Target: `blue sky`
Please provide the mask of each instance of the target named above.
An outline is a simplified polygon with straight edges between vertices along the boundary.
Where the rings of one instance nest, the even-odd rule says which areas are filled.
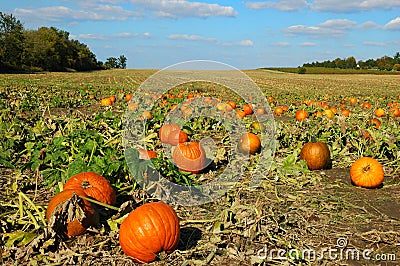
[[[163,68],[173,64],[188,60],[213,60],[228,64],[240,69],[247,69],[270,66],[298,66],[308,62],[329,60],[353,56],[358,60],[375,59],[385,55],[391,56],[400,51],[400,0],[302,0],[246,1],[211,0],[203,1],[175,0],[26,0],[7,1],[2,0],[0,6],[2,12],[11,13],[24,24],[25,29],[36,29],[42,26],[53,26],[69,32],[72,39],[76,39],[86,44],[96,55],[98,60],[105,61],[107,57],[117,57],[122,54],[128,58],[128,68]]]

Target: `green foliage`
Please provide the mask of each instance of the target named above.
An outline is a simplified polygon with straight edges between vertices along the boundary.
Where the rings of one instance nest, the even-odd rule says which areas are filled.
[[[103,67],[101,62],[97,61],[94,53],[85,45],[76,40],[70,40],[68,32],[51,27],[42,27],[36,30],[24,30],[22,23],[11,15],[0,13],[0,65],[2,71],[19,71],[23,70],[32,71],[44,70],[49,71],[63,71],[70,70],[85,71],[99,69]]]

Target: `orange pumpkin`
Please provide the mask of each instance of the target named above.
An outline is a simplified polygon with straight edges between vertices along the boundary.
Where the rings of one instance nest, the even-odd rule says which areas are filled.
[[[353,97],[352,96],[349,100],[352,105],[356,105],[358,101],[357,98]]]
[[[274,113],[277,115],[280,115],[284,113],[284,112],[283,108],[279,107],[278,107],[274,109]]]
[[[105,98],[101,99],[101,105],[104,106],[111,106],[113,102],[112,101],[108,96],[107,98]]]
[[[126,255],[134,259],[135,262],[148,263],[154,261],[159,252],[164,251],[169,254],[174,251],[178,244],[180,236],[180,229],[178,216],[172,207],[163,202],[153,202],[142,205],[131,212],[121,224],[119,234],[119,240],[121,248]]]
[[[245,115],[249,115],[253,114],[253,109],[251,105],[252,104],[245,104],[243,107],[243,111],[247,114]]]
[[[300,159],[305,160],[307,163],[308,168],[311,170],[315,170],[326,169],[330,167],[331,165],[330,151],[328,146],[323,142],[318,142],[312,141],[314,142],[309,142],[304,145],[300,153]]]
[[[65,190],[71,189],[72,190],[82,190],[90,197],[98,201],[106,204],[113,205],[116,203],[116,195],[115,191],[108,180],[102,176],[94,172],[83,172],[71,177],[72,178],[68,179],[64,186]]]
[[[341,114],[346,117],[349,117],[350,113],[350,111],[346,109],[344,110],[342,110]]]
[[[238,144],[238,148],[240,152],[247,154],[247,153],[252,154],[254,154],[260,151],[261,147],[261,142],[258,136],[252,133],[244,133],[239,140]]]
[[[371,104],[369,102],[365,102],[362,104],[362,108],[366,109],[370,109],[371,108]]]
[[[400,109],[397,107],[392,107],[389,109],[389,113],[394,117],[400,117]]]
[[[180,130],[180,129],[179,125],[171,123],[167,123],[162,126],[159,131],[159,137],[162,143],[168,143],[168,138],[170,133],[175,130]]]
[[[230,106],[231,106],[232,109],[235,109],[236,107],[236,103],[234,101],[230,101],[226,103]]]
[[[298,121],[302,121],[306,119],[307,117],[308,119],[308,112],[304,110],[298,110],[295,115],[296,120]]]
[[[55,219],[56,229],[60,234],[64,234],[68,236],[76,236],[81,235],[85,233],[87,228],[91,226],[95,226],[98,222],[99,219],[97,211],[94,208],[89,201],[79,197],[80,196],[84,197],[88,197],[82,189],[74,190],[70,189],[68,190],[64,190],[56,195],[49,201],[46,212],[45,217],[50,224],[51,219]],[[69,213],[63,210],[63,206],[69,199],[71,204],[78,204],[74,207],[80,207],[83,211],[82,217],[76,217],[70,218],[74,220],[68,220]],[[76,213],[72,213],[73,216]]]
[[[379,186],[383,183],[384,179],[384,171],[382,166],[376,159],[369,157],[362,157],[355,161],[351,166],[350,170],[350,174],[351,180],[354,185],[366,188],[375,188]]]
[[[148,160],[155,158],[157,158],[158,155],[157,152],[150,150],[148,150],[141,148],[138,149],[139,153],[139,159]]]
[[[174,146],[175,146],[179,143],[183,143],[188,141],[188,135],[183,131],[179,129],[177,130],[172,130],[168,136],[168,143]]]
[[[125,96],[125,100],[128,101],[130,101],[132,99],[133,95],[131,94],[126,94]]]
[[[374,128],[378,129],[380,127],[381,123],[381,122],[378,118],[374,118],[370,120],[366,123],[369,125],[374,125]]]
[[[385,110],[381,108],[377,108],[379,109],[376,109],[375,114],[377,117],[381,117],[385,116]]]
[[[187,142],[183,143],[179,143],[175,148],[172,155],[172,160],[180,170],[193,173],[199,173],[205,169],[207,161],[206,157],[206,153],[204,149],[199,142]]]
[[[246,113],[242,110],[236,109],[236,115],[235,116],[240,119],[243,119],[246,115]]]

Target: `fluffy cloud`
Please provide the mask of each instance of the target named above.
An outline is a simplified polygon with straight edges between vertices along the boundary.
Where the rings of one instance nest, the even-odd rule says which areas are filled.
[[[382,9],[386,10],[395,8],[400,6],[400,1],[396,0],[350,0],[352,1],[346,0],[314,0],[309,6],[314,10],[319,11],[342,12],[349,12],[366,11],[376,9]]]
[[[177,34],[172,34],[167,37],[170,39],[179,40],[196,41],[211,41],[213,42],[217,40],[214,38],[208,38],[197,35],[178,34]]]
[[[198,17],[205,18],[215,16],[232,17],[238,14],[233,7],[229,6],[223,6],[216,4],[212,4],[200,2],[190,2],[186,0],[130,0],[131,3],[138,5],[144,9],[144,10],[152,12],[155,16],[160,17],[174,18],[189,17]]]
[[[303,0],[281,0],[274,2],[270,1],[256,2],[247,2],[246,1],[245,6],[250,9],[265,9],[270,8],[279,10],[284,11],[297,11],[304,7],[308,5],[307,1]]]
[[[323,38],[330,37],[341,37],[347,34],[349,30],[355,27],[356,22],[346,19],[334,19],[332,20],[328,20],[315,26],[298,25],[294,25],[287,28],[287,29],[283,30],[287,35],[291,36],[295,36],[306,35],[310,37],[316,38],[325,37]]]
[[[81,34],[75,35],[71,34],[70,37],[73,39],[90,39],[103,40],[107,40],[117,38],[148,38],[151,36],[149,32],[140,33],[120,32],[122,33],[108,34]]]
[[[210,38],[197,35],[177,34],[172,34],[167,37],[170,39],[176,40],[193,41],[203,41],[215,43],[216,45],[225,46],[252,46],[254,45],[253,41],[249,40],[243,40],[235,42],[223,42],[219,41],[215,38]]]
[[[308,7],[309,8],[316,11],[339,12],[353,12],[366,11],[376,9],[382,9],[387,10],[395,8],[400,7],[400,0],[315,0],[311,1],[301,0],[279,0],[277,1],[269,1],[249,2],[245,2],[245,6],[250,9],[265,9],[270,8],[279,10],[284,11],[297,11],[304,7]]]
[[[398,17],[394,19],[387,23],[383,28],[387,30],[400,30],[400,17]]]
[[[298,44],[298,46],[303,47],[310,47],[317,46],[317,44],[312,42],[305,42]]]
[[[279,47],[289,47],[292,45],[288,42],[278,42],[276,43],[271,43],[270,46]]]
[[[123,20],[134,19],[139,18],[143,16],[142,14],[137,12],[125,10],[121,6],[101,5],[96,5],[98,6],[88,9],[91,11],[73,9],[65,6],[56,6],[44,7],[36,9],[28,9],[16,8],[13,12],[14,15],[23,19],[29,20],[36,19],[52,21],[62,21],[66,19],[71,20],[103,20],[107,21],[114,20]]]

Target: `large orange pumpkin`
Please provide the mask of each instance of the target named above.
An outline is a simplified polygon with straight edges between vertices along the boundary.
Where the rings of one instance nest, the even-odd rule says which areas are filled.
[[[298,110],[295,115],[296,120],[298,121],[302,121],[307,118],[308,118],[308,112],[304,110]]]
[[[329,148],[325,143],[321,142],[317,142],[313,141],[313,142],[306,143],[303,147],[300,153],[300,159],[305,160],[309,169],[312,170],[326,169],[330,167],[331,163],[330,152]]]
[[[244,133],[239,140],[238,144],[238,148],[240,152],[247,154],[247,153],[252,154],[254,154],[260,151],[261,147],[261,142],[258,136],[252,133]]]
[[[375,188],[381,185],[384,179],[384,171],[382,166],[376,159],[369,157],[363,157],[356,160],[352,165],[350,169],[350,174],[351,180],[354,185],[366,188]]]
[[[88,197],[82,190],[64,190],[57,194],[49,201],[45,216],[48,222],[50,223],[51,219],[57,219],[54,221],[55,225],[55,230],[60,233],[69,236],[76,236],[81,235],[85,233],[88,227],[96,225],[98,222],[99,217],[97,212],[91,204],[90,202],[82,198],[79,198],[79,196]],[[76,217],[72,218],[72,220],[68,220],[68,215],[75,215],[75,212],[70,213],[68,210],[63,210],[63,206],[69,199],[72,204],[77,203],[74,207],[82,209],[84,213],[80,214],[82,218]],[[56,220],[59,218],[63,220]]]
[[[168,143],[168,138],[170,133],[175,130],[180,130],[180,129],[179,125],[172,123],[167,123],[162,126],[159,131],[159,137],[162,143]]]
[[[206,168],[206,153],[204,149],[199,142],[187,142],[183,143],[179,143],[175,148],[172,155],[172,160],[180,170],[193,173],[199,173]]]
[[[106,204],[113,205],[116,203],[116,196],[115,191],[107,179],[98,174],[94,172],[83,172],[71,177],[65,184],[64,187],[65,190],[69,189],[76,190],[82,190],[90,197],[96,200]]]
[[[121,224],[119,234],[119,240],[121,248],[126,255],[133,258],[136,262],[147,263],[154,261],[159,252],[164,251],[167,253],[171,253],[177,247],[180,235],[180,229],[178,217],[173,208],[164,202],[151,202],[143,205],[133,210]]]

